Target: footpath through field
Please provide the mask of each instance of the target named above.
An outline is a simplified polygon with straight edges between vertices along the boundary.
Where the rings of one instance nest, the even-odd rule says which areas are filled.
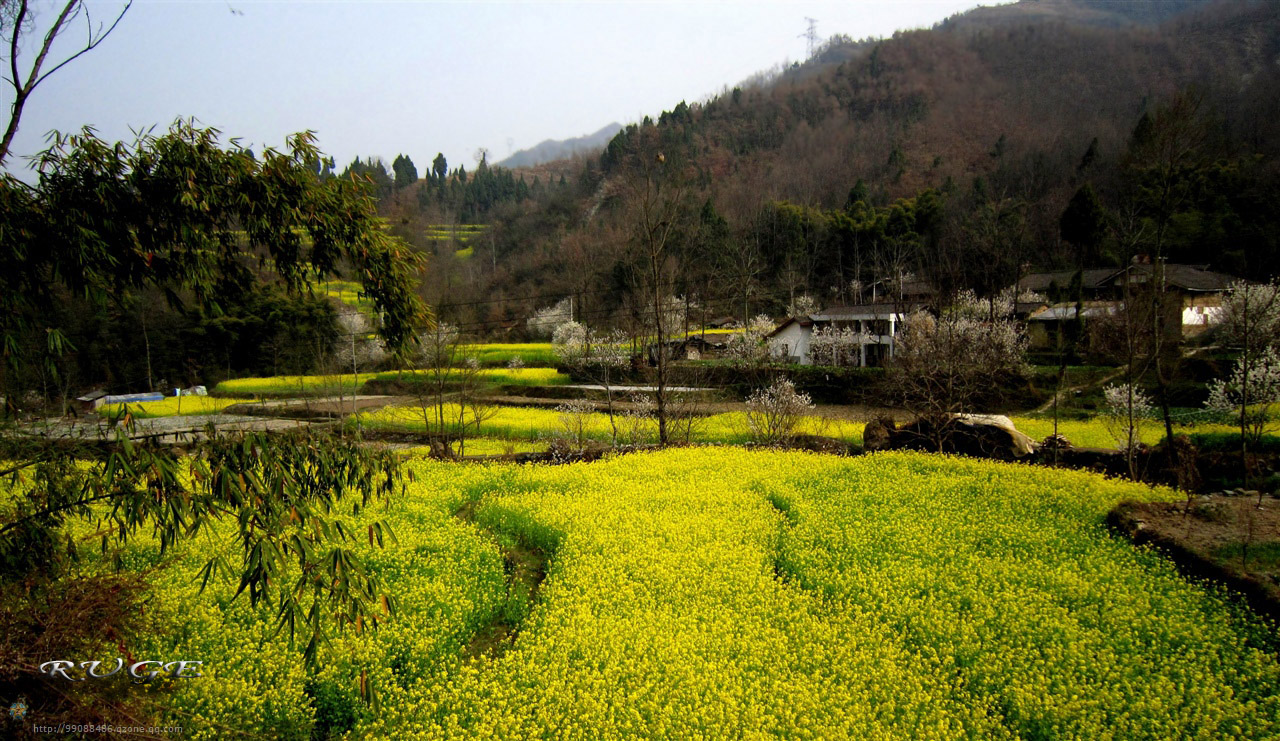
[[[190,726],[202,717],[258,732],[409,738],[789,737],[850,738],[1266,738],[1280,735],[1280,674],[1271,626],[1207,587],[1186,582],[1163,558],[1110,535],[1101,520],[1119,499],[1173,499],[1174,493],[1080,473],[915,454],[882,454],[854,458],[704,447],[624,456],[594,464],[548,467],[415,462],[407,498],[383,512],[365,512],[350,524],[357,533],[369,517],[388,517],[399,541],[382,552],[359,545],[401,600],[400,613],[376,632],[347,636],[325,648],[320,676],[310,678],[273,632],[273,612],[248,613],[229,582],[200,597],[191,585],[203,552],[164,572],[157,612],[173,622],[149,648],[161,653],[217,657],[217,681],[183,685],[172,697]],[[532,605],[512,590],[500,554],[513,542],[548,554],[549,568]],[[504,651],[468,658],[472,638],[497,619],[520,625]],[[378,690],[380,710],[362,710],[354,693],[362,676]],[[274,667],[270,688],[260,684],[264,667]]]

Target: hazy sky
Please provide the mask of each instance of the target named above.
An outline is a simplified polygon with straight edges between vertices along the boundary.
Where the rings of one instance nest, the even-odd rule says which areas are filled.
[[[132,139],[131,130],[191,116],[255,147],[282,146],[288,133],[315,129],[321,147],[343,166],[356,156],[409,154],[422,174],[439,150],[451,164],[472,166],[475,150],[486,147],[493,162],[548,138],[561,139],[590,133],[615,120],[624,124],[715,93],[777,63],[806,58],[806,16],[816,19],[821,40],[839,32],[855,38],[890,35],[896,30],[927,26],[979,3],[963,0],[907,0],[852,2],[603,2],[305,2],[138,0],[104,44],[44,81],[28,103],[8,166],[13,172],[28,168],[23,156],[42,150],[49,130],[73,131],[87,124],[111,140]],[[89,2],[95,21],[113,16],[123,3]],[[68,46],[84,36],[83,24],[65,37]],[[13,98],[6,85],[0,101],[6,110]],[[48,17],[51,3],[36,1]],[[29,64],[33,52],[19,58]]]

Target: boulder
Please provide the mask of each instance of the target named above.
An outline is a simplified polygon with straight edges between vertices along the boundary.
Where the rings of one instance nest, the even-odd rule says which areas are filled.
[[[1010,418],[1000,415],[952,415],[942,418],[922,418],[890,433],[889,448],[951,453],[1009,461],[1021,459],[1035,452],[1038,443],[1016,429]]]
[[[865,425],[863,435],[863,449],[868,452],[891,449],[892,445],[892,435],[896,430],[896,425],[892,419],[884,416],[875,419]]]

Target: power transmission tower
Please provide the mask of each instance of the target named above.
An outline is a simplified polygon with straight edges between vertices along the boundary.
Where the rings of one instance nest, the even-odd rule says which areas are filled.
[[[817,19],[806,17],[805,19],[808,27],[806,32],[798,35],[798,38],[805,38],[807,42],[809,59],[813,58],[817,50],[819,42],[817,31],[816,29]]]

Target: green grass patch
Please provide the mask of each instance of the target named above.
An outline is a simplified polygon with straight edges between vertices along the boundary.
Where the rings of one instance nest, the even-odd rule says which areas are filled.
[[[1251,545],[1247,550],[1247,565],[1250,570],[1271,570],[1280,568],[1280,542],[1270,541]],[[1211,554],[1220,561],[1240,563],[1246,557],[1246,551],[1243,543],[1234,543],[1215,549]]]

